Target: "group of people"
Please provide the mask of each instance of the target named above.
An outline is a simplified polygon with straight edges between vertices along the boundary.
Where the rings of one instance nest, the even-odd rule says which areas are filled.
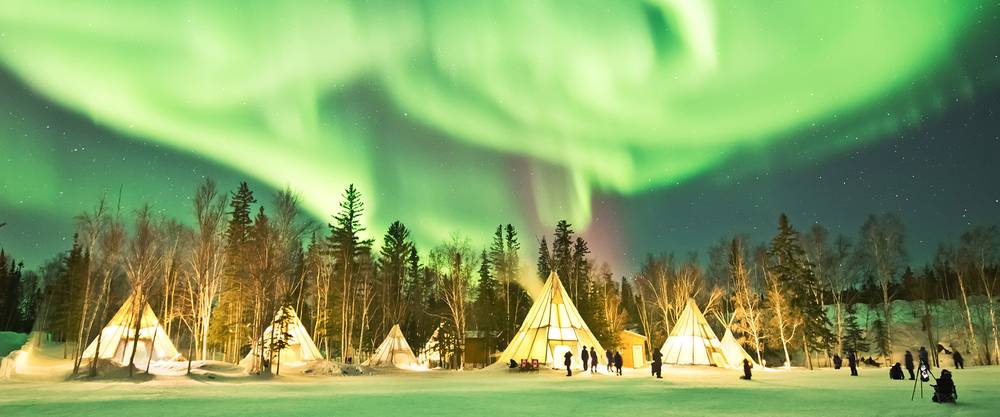
[[[918,377],[913,370],[919,369],[921,382],[927,382],[931,379],[929,356],[928,351],[922,346],[919,350],[917,356],[919,367],[915,366],[914,355],[909,351],[905,351],[903,364],[897,362],[889,368],[889,376],[891,380],[905,380],[906,376],[903,371],[904,365],[910,380],[914,380]],[[935,390],[931,401],[942,403],[955,402],[958,396],[951,372],[947,370],[942,370],[940,377],[936,378],[935,384],[930,384]],[[850,367],[852,376],[857,376],[857,356],[855,351],[849,350],[847,354],[848,366]],[[958,350],[951,352],[955,366],[959,369],[964,369],[964,359]],[[833,356],[834,369],[840,369],[843,361],[838,354]]]
[[[598,355],[593,346],[589,348],[583,345],[580,355],[582,362],[584,372],[590,371],[592,373],[597,373],[598,361]],[[607,365],[607,372],[622,375],[623,359],[619,351],[606,351]],[[564,355],[564,362],[567,372],[567,376],[572,376],[572,371],[571,367],[573,354],[572,351],[567,351]],[[612,369],[614,366],[614,372]]]

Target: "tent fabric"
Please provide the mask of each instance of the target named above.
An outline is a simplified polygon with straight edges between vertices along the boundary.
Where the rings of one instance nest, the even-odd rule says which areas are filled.
[[[661,349],[663,363],[677,365],[696,365],[725,366],[729,364],[722,350],[721,344],[693,299],[689,299],[686,306]]]
[[[580,352],[583,346],[595,348],[600,357],[604,358],[604,350],[582,318],[555,272],[551,272],[520,328],[497,361],[496,366],[505,366],[512,359],[519,363],[522,359],[531,360],[537,359],[540,363],[553,368],[563,367],[563,353],[568,350],[573,353],[572,368],[582,368]]]
[[[285,365],[299,365],[310,361],[323,360],[324,358],[295,311],[291,306],[286,306],[277,312],[273,321],[264,331],[262,338],[244,358],[240,364],[246,366],[255,355],[260,355],[260,349],[268,349],[272,331],[277,335],[283,332],[289,335],[286,341],[288,346],[280,350],[280,364]],[[276,330],[275,325],[279,326]]]
[[[398,324],[396,324],[391,329],[385,339],[377,349],[374,354],[365,361],[361,365],[375,367],[386,367],[411,368],[420,366],[417,359],[413,353]]]
[[[102,329],[100,337],[100,352],[97,352],[98,337],[95,337],[85,350],[82,359],[91,359],[95,357],[108,360],[120,365],[127,365],[132,355],[133,346],[136,346],[135,363],[144,363],[150,360],[155,361],[171,361],[183,359],[161,325],[148,303],[142,302],[138,294],[133,293],[122,305],[106,326]],[[136,337],[136,325],[135,320],[138,315],[139,323],[138,337]]]
[[[734,336],[731,330],[727,328],[725,333],[721,341],[721,346],[724,357],[727,359],[728,366],[736,368],[741,367],[744,359],[749,360],[751,364],[756,367],[758,366],[754,358],[750,356]]]

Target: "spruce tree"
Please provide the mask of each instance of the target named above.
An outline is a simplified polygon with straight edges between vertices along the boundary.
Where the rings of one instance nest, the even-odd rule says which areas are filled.
[[[334,217],[334,222],[329,224],[331,234],[328,238],[328,244],[337,268],[340,280],[340,326],[339,333],[340,351],[342,358],[346,358],[347,349],[352,345],[355,306],[352,303],[351,295],[356,288],[357,274],[360,267],[359,258],[368,252],[372,241],[361,237],[361,233],[366,230],[361,224],[361,217],[364,211],[364,205],[361,194],[351,183],[343,195],[343,200],[340,204],[341,210]]]
[[[537,265],[537,271],[539,276],[542,280],[546,280],[551,272],[553,265],[548,245],[544,236],[543,236],[539,245]]]
[[[868,350],[869,346],[867,342],[864,330],[858,324],[857,319],[854,313],[853,307],[848,307],[844,325],[844,348],[847,350],[853,350],[857,352],[864,352]]]
[[[824,290],[812,271],[812,267],[799,240],[799,234],[790,224],[786,215],[781,213],[778,233],[772,241],[768,253],[770,261],[770,268],[787,292],[795,318],[801,322],[803,351],[808,365],[812,369],[811,352],[827,350],[835,338],[830,328],[831,325],[818,295]]]
[[[490,257],[485,249],[481,255],[481,262],[479,270],[479,279],[476,288],[476,298],[474,304],[477,330],[486,334],[490,349],[503,349],[497,342],[497,336],[500,331],[502,315],[498,293],[498,283],[491,273]]]

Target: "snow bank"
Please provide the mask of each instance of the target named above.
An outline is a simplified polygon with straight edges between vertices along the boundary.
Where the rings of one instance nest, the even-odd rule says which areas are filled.
[[[28,336],[27,334],[4,331],[0,331],[0,357],[3,357],[18,349],[25,344]]]

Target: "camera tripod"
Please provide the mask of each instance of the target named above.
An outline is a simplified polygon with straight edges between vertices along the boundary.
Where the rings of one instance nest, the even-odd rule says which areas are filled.
[[[923,400],[923,386],[925,382],[929,382],[930,378],[937,379],[930,370],[927,364],[921,363],[918,370],[919,375],[914,381],[914,385],[913,390],[911,394],[911,401],[914,400],[918,382],[920,386],[921,397]]]

